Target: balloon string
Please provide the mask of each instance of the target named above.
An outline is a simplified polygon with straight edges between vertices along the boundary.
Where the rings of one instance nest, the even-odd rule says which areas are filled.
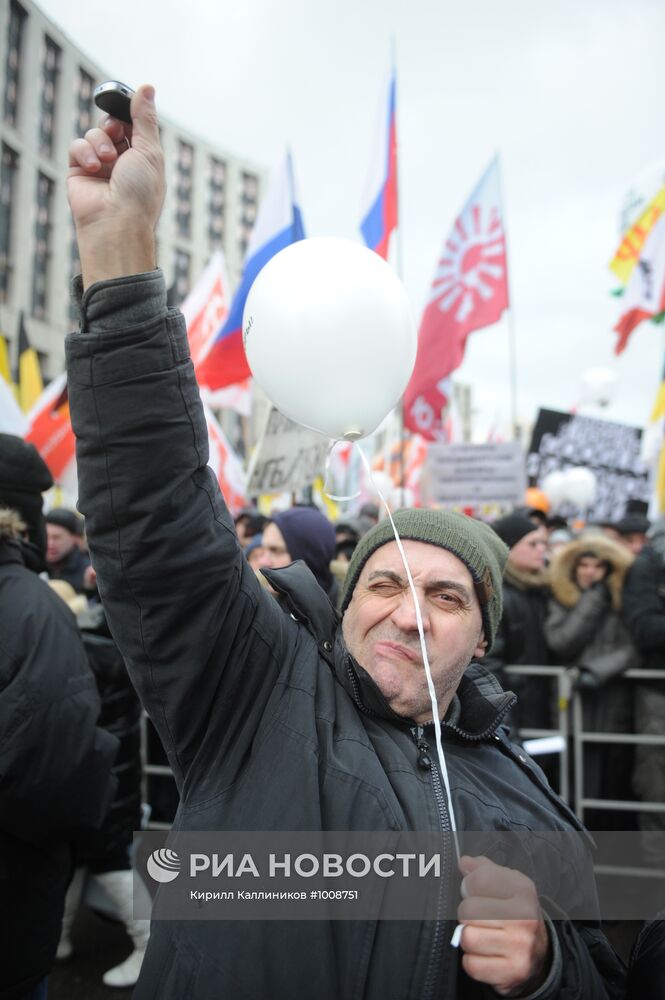
[[[360,489],[352,495],[337,495],[329,492],[327,486],[329,478],[332,474],[331,463],[332,454],[338,443],[349,443],[342,439],[335,439],[330,445],[326,457],[324,482],[322,488],[322,492],[331,500],[339,502],[344,502],[356,499],[360,496],[362,491]]]
[[[405,569],[414,604],[423,660],[431,703],[438,757],[441,775],[445,788],[452,832],[458,863],[460,856],[457,828],[450,786],[448,771],[443,751],[439,713],[438,705],[427,652],[420,606],[414,583],[402,544],[389,506],[374,478],[367,459],[362,449],[358,447],[359,451],[367,473],[386,510]]]

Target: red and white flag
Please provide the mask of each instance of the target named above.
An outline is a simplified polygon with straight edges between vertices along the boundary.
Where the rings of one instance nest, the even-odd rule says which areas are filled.
[[[215,416],[208,407],[204,407],[209,439],[209,465],[216,476],[227,504],[233,515],[248,504],[246,496],[246,476],[241,461],[231,446]]]
[[[462,363],[468,334],[497,322],[509,304],[506,251],[501,207],[498,157],[489,166],[456,220],[439,260],[427,304],[420,324],[417,359],[413,374],[404,396],[404,422],[408,428],[430,440],[446,440],[447,433],[442,425],[441,412],[449,402],[448,378]]]
[[[199,366],[211,348],[220,325],[228,314],[230,303],[229,284],[223,254],[218,250],[212,256],[201,277],[180,306],[180,310],[185,318],[192,361],[195,368]]]
[[[72,429],[69,410],[66,375],[65,372],[49,383],[27,415],[28,428],[24,435],[25,439],[34,445],[46,463],[56,483],[62,485],[75,477],[75,437]]]
[[[200,279],[180,307],[186,322],[191,357],[199,384],[205,395],[206,403],[218,409],[231,408],[248,417],[251,412],[251,383],[249,378],[215,391],[210,390],[208,386],[207,367],[203,364],[216,340],[217,333],[228,317],[231,300],[229,283],[223,254],[219,250],[214,253]]]

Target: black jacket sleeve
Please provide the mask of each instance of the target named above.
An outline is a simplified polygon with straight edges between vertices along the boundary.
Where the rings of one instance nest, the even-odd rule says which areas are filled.
[[[3,567],[0,583],[0,831],[32,844],[48,844],[100,825],[110,804],[114,787],[110,771],[118,746],[116,739],[97,726],[100,709],[99,695],[71,612],[45,583],[24,567],[15,567],[9,580]]]
[[[624,618],[636,645],[642,652],[662,652],[665,658],[665,598],[659,591],[659,587],[663,582],[663,570],[656,554],[647,547],[639,555],[628,571],[624,585],[623,598]]]
[[[643,1000],[647,997],[651,1000],[665,1000],[665,910],[657,919],[646,923],[639,934],[631,955],[628,984],[627,1000]]]
[[[298,628],[260,585],[241,554],[233,522],[208,463],[207,431],[182,315],[167,308],[163,275],[159,271],[97,284],[87,290],[81,302],[81,332],[67,337],[68,381],[72,423],[76,435],[80,510],[85,516],[91,553],[109,626],[144,705],[158,731],[181,790],[190,765],[207,739],[206,762],[213,771],[224,759],[228,781],[246,753],[282,665],[287,647],[295,646]]]

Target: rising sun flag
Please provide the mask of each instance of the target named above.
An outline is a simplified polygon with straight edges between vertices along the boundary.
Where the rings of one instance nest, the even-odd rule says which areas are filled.
[[[506,248],[501,206],[498,158],[495,158],[479,181],[455,222],[440,256],[419,330],[417,358],[413,374],[404,396],[404,422],[409,429],[429,440],[444,440],[446,436],[441,414],[449,402],[449,377],[462,363],[468,334],[497,322],[509,305]]]

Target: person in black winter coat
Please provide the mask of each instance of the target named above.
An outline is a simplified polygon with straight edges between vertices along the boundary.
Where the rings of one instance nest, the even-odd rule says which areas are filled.
[[[99,725],[119,740],[119,749],[112,769],[118,785],[105,821],[100,829],[79,841],[76,858],[77,870],[67,895],[62,932],[57,954],[58,959],[69,958],[73,953],[71,930],[87,881],[92,879],[113,905],[115,911],[124,924],[134,946],[132,953],[120,964],[104,973],[103,981],[107,986],[132,987],[138,978],[149,935],[149,922],[145,919],[136,919],[133,914],[134,907],[149,910],[150,904],[146,889],[140,879],[133,880],[130,855],[134,832],[141,828],[141,788],[140,703],[130,680],[122,657],[110,634],[102,606],[98,603],[78,612],[77,619],[89,663],[95,677],[102,703]]]
[[[588,877],[581,826],[526,755],[511,743],[502,722],[515,699],[472,660],[492,645],[501,612],[501,576],[508,550],[487,526],[458,514],[419,510],[395,514],[415,583],[415,605],[389,521],[377,524],[355,550],[345,582],[342,622],[304,562],[265,572],[279,600],[261,587],[242,554],[228,510],[207,462],[207,432],[181,315],[167,309],[163,276],[155,267],[153,234],[163,195],[163,163],[152,87],[140,87],[133,99],[131,134],[115,120],[72,144],[68,187],[83,269],[80,331],[67,339],[70,404],[77,445],[80,500],[108,621],[135,684],[165,744],[182,797],[175,823],[176,837],[183,831],[426,831],[444,845],[454,815],[460,830],[562,831],[572,834],[564,868],[573,893]],[[543,1000],[621,1000],[624,972],[594,921],[547,920],[534,879],[482,858],[466,859],[463,900],[456,890],[455,856],[448,850],[445,875],[437,884],[463,922],[460,951],[450,946],[453,929],[445,919],[383,920],[381,904],[360,920],[155,920],[135,1000],[209,1000],[222,994],[250,1000],[301,1000],[481,1000],[494,994]],[[521,918],[488,927],[478,913],[496,912],[519,894]],[[420,608],[434,688],[434,706],[430,699],[415,609]],[[448,771],[435,762],[435,721],[441,721]],[[560,867],[531,868],[535,878],[559,884]],[[531,851],[541,851],[541,837],[528,838]],[[443,774],[449,774],[450,796],[442,794]]]
[[[659,519],[649,530],[649,543],[637,556],[626,577],[623,596],[624,617],[635,644],[642,654],[644,666],[648,669],[665,670],[665,519]],[[665,804],[665,746],[636,746],[633,787],[640,800]],[[662,737],[665,732],[665,680],[639,681],[635,691],[635,726],[638,733]],[[665,837],[665,813],[644,810],[638,817],[646,860],[655,867],[665,867],[663,844]]]
[[[544,634],[550,593],[544,555],[547,547],[547,532],[543,526],[537,526],[526,514],[514,513],[494,522],[490,525],[508,547],[510,551],[504,577],[504,608],[502,620],[491,653],[481,662],[498,676],[502,684],[509,686],[518,696],[517,705],[511,714],[510,723],[518,732],[525,728],[551,728],[554,721],[552,685],[549,678],[527,677],[504,677],[503,667],[507,665],[549,665],[552,657]]]
[[[655,919],[645,923],[633,947],[630,959],[626,1000],[665,1000],[665,909]]]
[[[0,1000],[22,1000],[48,975],[56,953],[66,889],[72,873],[74,840],[84,831],[100,826],[113,795],[111,769],[118,741],[96,726],[101,705],[73,615],[37,574],[44,566],[45,540],[41,492],[52,484],[50,473],[33,447],[19,438],[1,434],[0,443],[0,693]]]

